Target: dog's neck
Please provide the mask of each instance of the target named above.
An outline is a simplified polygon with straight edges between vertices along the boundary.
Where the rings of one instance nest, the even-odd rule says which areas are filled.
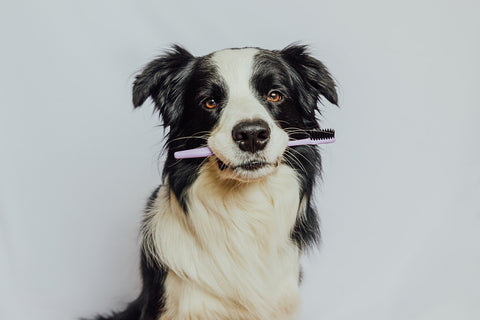
[[[256,242],[263,238],[270,239],[269,241],[287,241],[295,222],[299,204],[299,185],[294,170],[285,165],[280,165],[272,174],[259,180],[244,182],[234,180],[220,179],[217,168],[213,166],[207,166],[202,169],[197,180],[188,191],[188,214],[197,233],[203,234],[205,238],[210,238],[214,235],[222,235],[227,230],[224,228],[233,228],[225,236],[229,237],[238,232],[238,236],[247,237],[252,237],[252,241]],[[281,240],[271,236],[272,232],[277,233]]]

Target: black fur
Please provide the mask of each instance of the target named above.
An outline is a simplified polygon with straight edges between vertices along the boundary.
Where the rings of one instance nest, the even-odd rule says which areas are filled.
[[[174,151],[194,148],[206,145],[206,134],[213,128],[220,116],[220,110],[206,110],[199,107],[203,100],[209,97],[215,97],[218,102],[227,99],[225,87],[216,72],[214,67],[209,61],[209,56],[196,58],[179,46],[175,46],[171,51],[149,63],[136,78],[133,88],[133,105],[138,108],[149,97],[154,101],[156,110],[161,114],[164,126],[168,128],[167,143],[167,157],[163,173],[164,178],[169,177],[169,184],[187,214],[185,193],[188,188],[195,180],[203,159],[188,159],[184,161],[179,161],[173,158]]]
[[[133,104],[135,108],[140,106],[150,97],[154,103],[155,108],[160,114],[168,131],[166,145],[167,157],[163,172],[164,178],[187,214],[187,190],[197,177],[204,159],[192,159],[176,160],[173,156],[175,151],[205,146],[208,134],[215,126],[221,114],[221,108],[210,110],[201,107],[203,101],[211,96],[220,103],[228,100],[226,87],[214,66],[210,61],[211,56],[195,57],[180,46],[174,46],[171,50],[149,63],[136,78],[133,87]],[[260,50],[255,59],[255,66],[251,84],[259,99],[277,122],[293,139],[304,138],[306,131],[319,128],[315,113],[318,109],[317,104],[322,96],[332,103],[337,105],[337,95],[334,81],[323,64],[308,54],[306,46],[292,45],[280,51]],[[312,192],[315,181],[321,170],[321,159],[317,148],[310,146],[300,146],[289,148],[284,157],[284,162],[296,170],[301,181],[300,195],[306,204],[304,218],[298,218],[291,236],[301,250],[318,243],[320,234],[318,218],[312,203]],[[163,297],[163,286],[168,269],[153,262],[142,249],[141,256],[141,272],[143,281],[142,294],[123,311],[107,317],[98,316],[96,320],[151,320],[158,319],[164,306]],[[285,97],[281,105],[274,106],[263,99],[271,88],[280,91]],[[149,199],[146,210],[150,210],[158,192],[158,187]],[[142,241],[154,241],[149,238]]]
[[[299,133],[296,129],[311,130],[320,129],[315,116],[315,111],[320,111],[317,105],[322,95],[333,104],[338,104],[338,100],[334,81],[324,65],[319,61],[309,55],[306,46],[298,45],[291,45],[280,51],[264,51],[257,56],[256,70],[252,79],[252,84],[260,96],[265,95],[267,91],[273,88],[283,93],[286,98],[281,108],[266,106],[282,128],[289,133],[290,137],[294,139],[306,138],[306,134]],[[312,192],[315,180],[321,173],[321,158],[317,148],[309,146],[297,146],[289,149],[285,156],[285,162],[296,170],[301,180],[301,198],[305,197],[306,205],[306,213],[304,217],[298,219],[292,233],[292,238],[301,249],[318,244],[320,237],[319,221],[311,199]]]

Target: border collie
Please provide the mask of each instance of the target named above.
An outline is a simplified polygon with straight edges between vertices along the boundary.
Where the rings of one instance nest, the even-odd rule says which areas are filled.
[[[203,57],[195,57],[180,46],[176,46],[148,64],[136,77],[133,87],[133,104],[136,109],[150,97],[168,130],[166,146],[167,157],[163,172],[163,184],[154,191],[148,202],[142,227],[141,272],[143,283],[140,295],[123,311],[107,316],[97,316],[97,320],[204,320],[291,319],[299,306],[300,256],[304,250],[319,241],[319,223],[312,201],[312,192],[316,177],[320,172],[321,158],[316,146],[287,147],[288,140],[305,138],[310,130],[319,129],[316,114],[321,95],[332,103],[338,104],[335,83],[324,65],[309,54],[306,45],[291,45],[281,50],[268,50],[250,47],[217,51]],[[213,157],[175,160],[173,152],[206,146],[213,150]]]

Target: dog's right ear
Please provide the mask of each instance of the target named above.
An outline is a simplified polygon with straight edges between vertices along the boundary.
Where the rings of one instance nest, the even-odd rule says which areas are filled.
[[[187,80],[194,61],[195,57],[182,47],[175,45],[172,49],[156,59],[147,64],[140,74],[137,75],[133,84],[133,95],[132,99],[134,107],[136,108],[142,105],[149,96],[155,104],[155,109],[159,111],[163,119],[164,125],[168,126],[179,118],[182,112],[183,98],[181,89]]]

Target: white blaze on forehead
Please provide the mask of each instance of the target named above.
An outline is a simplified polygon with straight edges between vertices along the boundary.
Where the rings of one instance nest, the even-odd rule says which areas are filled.
[[[255,56],[260,50],[253,48],[245,48],[241,49],[228,49],[216,52],[212,57],[212,61],[216,66],[219,74],[226,84],[228,95],[228,99],[227,103],[224,107],[224,116],[221,122],[225,125],[232,125],[231,121],[235,119],[239,120],[253,119],[257,118],[262,119],[272,125],[273,121],[268,113],[258,100],[251,86],[251,79],[254,67]]]
[[[244,48],[242,49],[228,49],[216,52],[213,54],[212,59],[213,63],[217,66],[218,71],[220,75],[225,81],[228,87],[229,95],[230,96],[234,97],[238,95],[244,95],[251,92],[250,85],[250,79],[253,71],[255,55],[260,51],[254,48]]]

